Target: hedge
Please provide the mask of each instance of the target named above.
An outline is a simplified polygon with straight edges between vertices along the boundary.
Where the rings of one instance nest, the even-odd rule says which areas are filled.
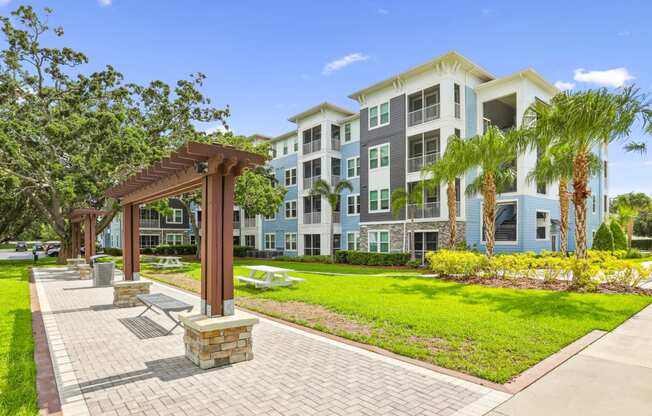
[[[635,240],[633,239],[631,243],[632,248],[637,248],[643,250],[652,250],[652,239],[643,239]]]
[[[285,261],[301,262],[320,263],[324,263],[326,264],[333,263],[331,256],[321,255],[316,255],[294,256],[287,256],[278,256],[274,258],[274,260]]]
[[[410,253],[379,253],[355,251],[348,251],[342,250],[336,252],[335,259],[337,263],[345,263],[359,265],[382,266],[402,266],[406,265],[410,258]]]
[[[621,226],[615,221],[611,221],[609,226],[613,236],[615,250],[627,250],[628,248],[627,238]]]
[[[246,257],[248,251],[251,251],[256,249],[254,247],[246,246],[234,246],[233,249],[235,258],[236,257]]]
[[[173,246],[165,245],[151,248],[143,248],[140,250],[140,254],[145,255],[192,255],[196,254],[197,247],[194,245],[177,245]],[[234,257],[246,257],[246,252],[253,249],[252,247],[242,246],[234,246]],[[115,256],[122,256],[122,249],[118,248],[104,248],[104,254]]]

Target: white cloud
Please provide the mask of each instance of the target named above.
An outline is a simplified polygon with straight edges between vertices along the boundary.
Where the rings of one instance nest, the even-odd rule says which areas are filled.
[[[98,0],[98,3],[102,6],[110,6],[112,4],[112,0]]]
[[[11,0],[0,0],[0,6],[4,6],[9,4]]]
[[[560,81],[558,81],[554,84],[556,88],[562,91],[569,90],[574,88],[576,84],[575,83]]]
[[[327,75],[334,72],[342,69],[347,66],[359,61],[365,61],[369,59],[369,56],[364,55],[360,53],[353,53],[343,57],[330,62],[325,65],[323,69],[322,74]]]
[[[226,133],[229,129],[222,124],[217,124],[219,125],[208,127],[206,127],[203,131],[207,134],[212,134],[218,132]]]
[[[628,81],[634,79],[634,78],[625,67],[616,68],[602,71],[588,71],[582,68],[574,69],[574,80],[579,82],[592,83],[602,86],[619,87],[623,86]]]
[[[625,37],[630,35],[631,33],[631,32],[627,30],[624,30],[617,33],[617,35],[621,37]]]
[[[388,15],[389,14],[389,10],[382,8],[380,8],[377,10],[378,14],[384,15]]]

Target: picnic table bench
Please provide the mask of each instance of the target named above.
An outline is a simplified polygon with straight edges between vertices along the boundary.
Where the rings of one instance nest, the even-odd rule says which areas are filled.
[[[170,334],[176,327],[181,325],[180,321],[171,315],[174,312],[192,311],[193,306],[189,304],[164,294],[158,293],[152,294],[141,294],[136,296],[147,308],[137,316],[139,317],[146,313],[149,309],[156,308],[163,312],[168,318],[172,320],[175,324],[167,333],[166,335]]]
[[[243,282],[248,285],[252,285],[257,288],[269,288],[279,286],[292,286],[293,283],[303,282],[304,279],[289,276],[288,273],[294,270],[263,265],[258,266],[244,266],[244,268],[249,269],[250,273],[248,277],[242,276],[237,276],[238,281]]]
[[[152,267],[160,269],[171,268],[179,268],[185,266],[181,261],[181,257],[167,256],[162,256],[164,257],[159,257],[158,262],[152,265]]]

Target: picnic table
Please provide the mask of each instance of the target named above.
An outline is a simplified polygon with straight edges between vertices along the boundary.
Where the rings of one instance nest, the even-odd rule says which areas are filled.
[[[269,288],[279,286],[292,286],[293,283],[302,282],[305,280],[303,279],[289,276],[288,273],[294,270],[262,265],[256,265],[252,266],[243,266],[250,271],[249,277],[237,276],[238,281],[243,282],[248,285],[250,284],[257,288]]]
[[[169,256],[163,256],[158,258],[158,262],[151,266],[158,269],[173,268],[179,268],[185,266],[181,261],[181,257]]]
[[[172,320],[175,324],[166,334],[167,335],[171,333],[176,327],[181,325],[180,321],[172,316],[173,312],[180,312],[192,310],[193,306],[167,295],[159,293],[155,293],[153,294],[142,294],[135,296],[147,307],[144,311],[138,315],[138,317],[142,316],[149,310],[153,308],[161,310],[168,318]]]

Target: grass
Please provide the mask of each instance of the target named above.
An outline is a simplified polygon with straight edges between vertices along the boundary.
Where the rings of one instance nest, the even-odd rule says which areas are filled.
[[[0,261],[0,415],[36,415],[38,411],[36,388],[36,372],[33,357],[34,348],[32,335],[31,314],[29,292],[28,266],[34,265],[32,261]],[[39,261],[39,265],[52,263],[53,259]]]
[[[394,275],[391,269],[377,268],[374,273],[382,271],[387,275],[354,274],[343,276],[318,275],[304,269],[332,271],[333,265],[294,263],[303,269],[291,275],[304,278],[305,282],[294,287],[261,291],[236,283],[236,299],[240,305],[274,316],[389,350],[404,355],[500,383],[505,382],[594,329],[609,331],[652,302],[652,297],[498,288],[463,284],[416,276]],[[305,305],[316,305],[314,309],[324,310],[353,325],[337,325],[325,320],[295,313],[298,301],[305,312]],[[295,268],[281,262],[237,259],[234,270],[235,276],[248,273],[242,266],[249,264],[270,264]],[[170,273],[184,272],[195,281],[200,279],[199,265],[192,264]],[[156,279],[166,281],[166,272],[154,272]]]

